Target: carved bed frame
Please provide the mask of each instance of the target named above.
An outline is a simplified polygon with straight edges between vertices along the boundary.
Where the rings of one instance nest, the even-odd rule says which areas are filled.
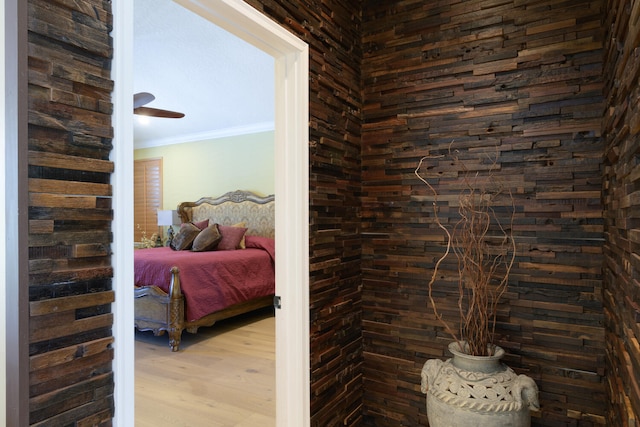
[[[184,296],[181,291],[178,267],[172,267],[171,281],[168,294],[157,286],[135,287],[134,291],[135,327],[141,331],[153,331],[154,335],[161,335],[168,331],[170,351],[178,351],[183,329],[195,334],[200,326],[212,326],[218,321],[261,308],[273,305],[273,295],[236,304],[193,321],[186,321]],[[177,208],[182,222],[209,220],[224,225],[232,225],[243,221],[247,230],[247,235],[256,235],[273,238],[275,234],[275,199],[273,195],[263,197],[250,192],[240,190],[227,193],[217,198],[206,197],[194,202],[183,202]]]

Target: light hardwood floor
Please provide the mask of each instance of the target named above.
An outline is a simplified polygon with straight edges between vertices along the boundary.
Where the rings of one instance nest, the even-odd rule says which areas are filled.
[[[272,308],[220,322],[209,328],[201,328],[195,336],[184,331],[179,353],[172,353],[169,348],[167,335],[155,337],[151,332],[136,332],[135,395],[136,427],[231,427],[264,427],[275,426],[275,321]],[[164,373],[159,375],[161,369]]]

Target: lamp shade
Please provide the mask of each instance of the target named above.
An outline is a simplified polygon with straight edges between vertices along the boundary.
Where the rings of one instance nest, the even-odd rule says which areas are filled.
[[[158,210],[157,213],[158,226],[170,226],[174,224],[179,224],[180,220],[178,214],[176,210]]]

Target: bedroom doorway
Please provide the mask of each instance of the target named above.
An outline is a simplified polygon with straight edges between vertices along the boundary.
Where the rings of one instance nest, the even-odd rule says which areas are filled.
[[[309,272],[308,249],[308,45],[240,0],[173,0],[179,4],[255,46],[273,57],[275,64],[275,161],[276,229],[285,231],[276,234],[277,257],[276,262],[276,294],[282,296],[282,308],[276,312],[276,410],[278,427],[309,425],[309,343],[308,294]],[[114,146],[112,157],[118,166],[113,176],[114,194],[114,252],[113,261],[115,272],[114,287],[116,291],[114,334],[116,341],[114,366],[115,384],[115,411],[114,424],[118,426],[134,425],[133,378],[133,304],[131,283],[133,275],[131,235],[133,165],[132,132],[132,60],[131,56],[133,7],[130,1],[113,2],[114,26],[114,53],[113,75],[116,86],[114,92]]]

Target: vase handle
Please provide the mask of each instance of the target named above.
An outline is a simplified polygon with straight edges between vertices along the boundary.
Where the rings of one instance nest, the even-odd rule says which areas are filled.
[[[527,406],[531,410],[537,411],[540,409],[538,395],[538,388],[534,380],[525,375],[519,375],[516,379],[512,388],[512,393],[515,399],[521,401],[523,408]]]
[[[421,373],[421,393],[426,394],[430,386],[434,381],[438,374],[444,362],[439,359],[431,359],[427,360],[423,366]]]

